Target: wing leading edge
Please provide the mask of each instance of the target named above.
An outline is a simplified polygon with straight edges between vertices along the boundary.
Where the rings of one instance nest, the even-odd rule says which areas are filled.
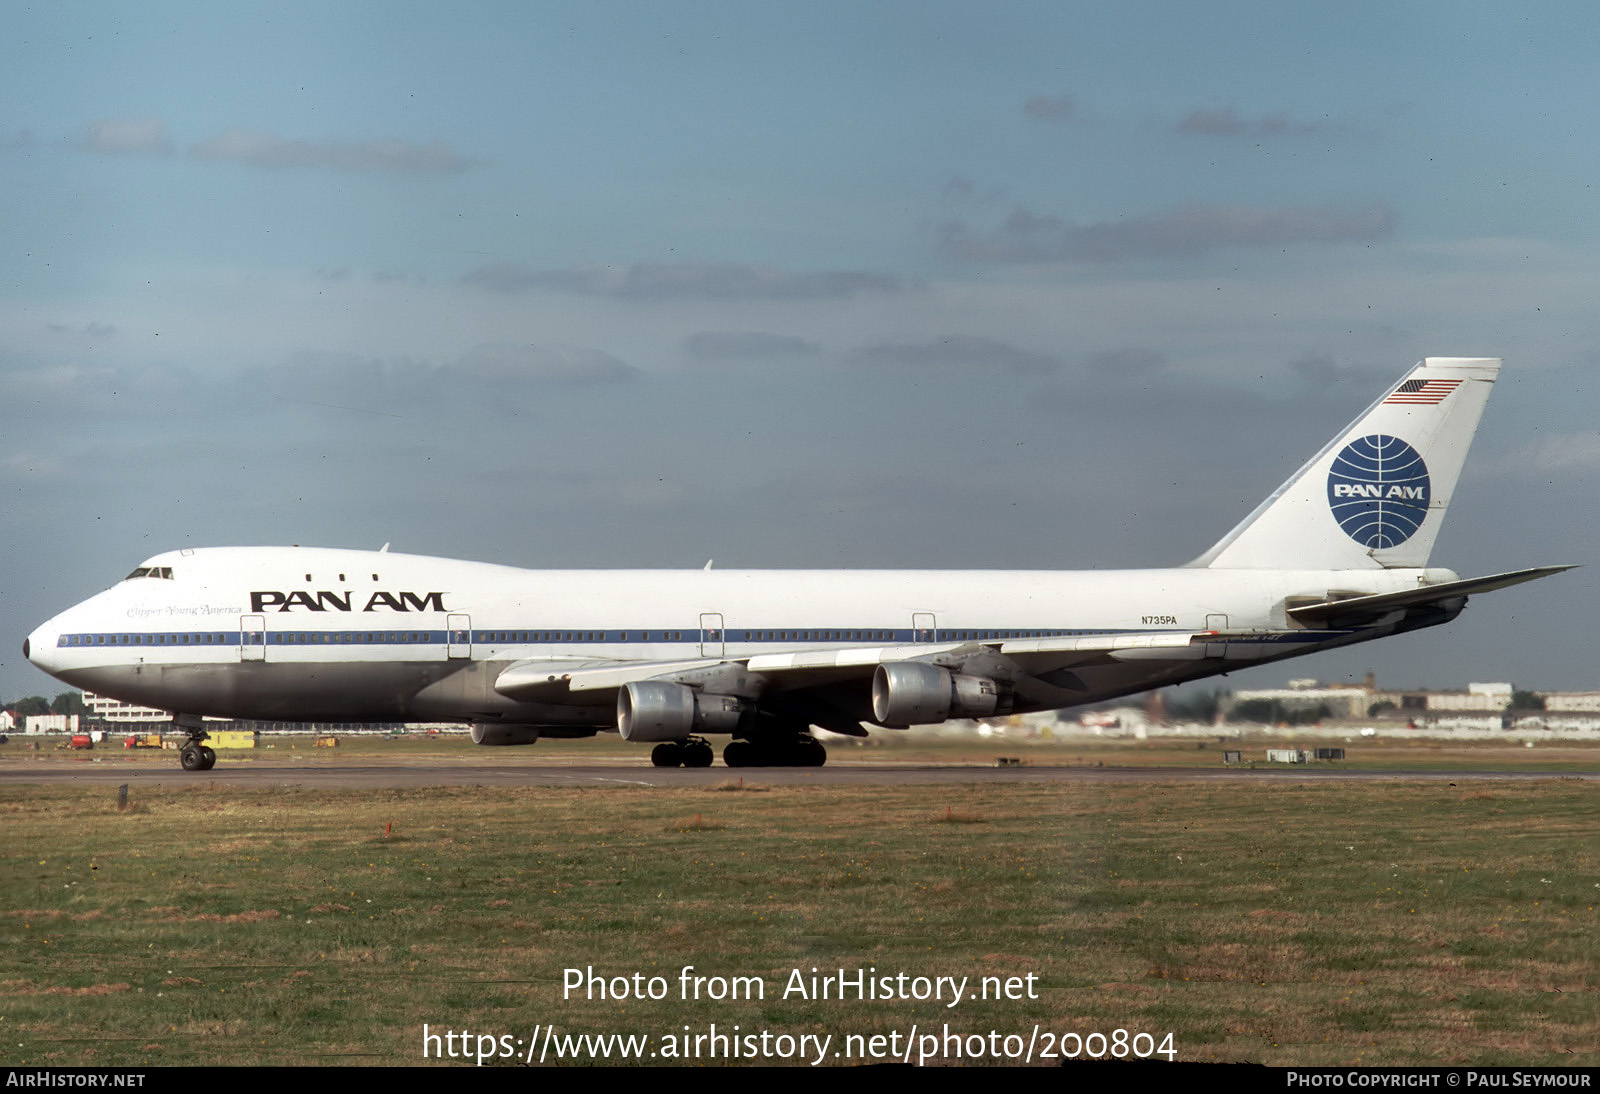
[[[961,662],[978,655],[1010,660],[1025,674],[1032,664],[1041,671],[1138,657],[1151,651],[1193,650],[1196,640],[1217,641],[1216,632],[1139,632],[1100,636],[935,643],[870,647],[846,647],[753,655],[742,658],[713,658],[666,661],[560,661],[532,660],[513,663],[496,676],[495,691],[518,701],[549,701],[565,694],[614,690],[633,682],[677,678],[725,666],[737,666],[762,677],[808,675],[837,678],[844,669],[845,675],[870,674],[878,665],[905,662]]]

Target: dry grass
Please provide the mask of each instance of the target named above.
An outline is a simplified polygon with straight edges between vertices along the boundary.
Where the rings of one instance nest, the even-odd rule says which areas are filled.
[[[952,1030],[1173,1032],[1179,1059],[1311,1064],[1594,1063],[1600,1022],[1600,862],[1591,785],[1556,781],[1456,788],[1388,782],[1333,785],[1026,784],[1000,787],[778,787],[756,795],[693,789],[178,790],[149,792],[137,819],[107,811],[100,792],[70,787],[0,789],[8,834],[0,856],[0,1066],[421,1062],[421,1025],[523,1036],[546,1022],[567,1033],[731,1029],[870,1035],[950,1023]],[[1037,977],[1037,997],[943,1003],[782,997],[791,975],[813,969],[931,977]],[[672,989],[666,1000],[598,1000],[562,993],[567,968],[613,977],[660,976]],[[690,965],[698,976],[760,977],[764,1000],[680,1000],[679,972]]]

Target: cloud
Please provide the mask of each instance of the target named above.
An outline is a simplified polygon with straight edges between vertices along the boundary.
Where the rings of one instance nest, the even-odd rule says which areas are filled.
[[[1032,353],[993,339],[967,335],[946,335],[931,343],[884,343],[865,347],[857,353],[862,360],[873,363],[920,367],[933,367],[1001,371],[1016,375],[1043,374],[1056,372],[1060,364],[1054,357]]]
[[[441,142],[418,144],[398,140],[365,142],[316,142],[286,139],[269,133],[243,129],[230,129],[198,143],[190,148],[189,155],[198,159],[270,168],[315,168],[351,171],[377,171],[407,173],[460,173],[472,165]]]
[[[1216,108],[1203,108],[1192,111],[1177,123],[1173,131],[1185,135],[1269,137],[1312,134],[1327,128],[1323,123],[1290,122],[1286,114],[1276,113],[1253,119],[1241,117],[1232,106]]]
[[[1600,433],[1588,432],[1558,434],[1542,437],[1522,446],[1509,456],[1495,462],[1493,469],[1501,472],[1538,474],[1559,470],[1600,470]]]
[[[1392,380],[1392,368],[1388,366],[1355,366],[1339,363],[1330,355],[1323,353],[1309,353],[1289,363],[1289,368],[1296,376],[1320,388],[1328,388],[1335,384],[1344,383],[1375,389]]]
[[[621,298],[660,299],[838,299],[866,292],[899,292],[904,284],[890,275],[844,270],[795,273],[761,265],[725,263],[650,263],[540,271],[518,263],[497,260],[468,273],[462,279],[465,284],[500,292],[542,290]]]
[[[821,350],[818,343],[795,336],[752,331],[745,332],[702,331],[689,336],[685,341],[685,347],[692,356],[708,360],[720,360],[812,354]]]
[[[53,476],[62,469],[61,459],[56,455],[47,455],[29,451],[22,451],[0,459],[0,476],[11,478],[20,478],[32,476]]]
[[[1156,371],[1165,367],[1168,359],[1162,354],[1148,349],[1126,348],[1121,350],[1107,351],[1092,355],[1087,362],[1088,368],[1096,372],[1125,377],[1135,377]]]
[[[53,334],[62,335],[84,335],[94,338],[100,338],[111,337],[117,333],[117,328],[112,324],[97,322],[91,322],[81,328],[61,323],[47,323],[45,328]]]
[[[485,343],[468,350],[461,358],[460,367],[474,379],[495,382],[534,382],[564,386],[587,386],[633,381],[639,372],[613,355],[597,349],[559,345],[516,345],[501,343]]]
[[[89,150],[101,154],[126,155],[170,155],[174,148],[167,134],[165,123],[155,118],[143,117],[125,117],[99,120],[90,125],[82,145]]]
[[[1035,214],[1019,207],[996,229],[987,235],[978,234],[958,219],[942,225],[940,247],[948,256],[969,261],[1018,262],[1081,261],[1102,263],[1151,258],[1191,258],[1226,247],[1279,247],[1308,243],[1367,241],[1384,237],[1393,230],[1393,214],[1382,202],[1363,208],[1324,206],[1291,207],[1190,205],[1113,222],[1080,225],[1049,215]]]
[[[1030,117],[1047,121],[1067,121],[1075,117],[1075,106],[1070,96],[1041,96],[1030,97],[1025,103],[1023,109],[1024,113]]]

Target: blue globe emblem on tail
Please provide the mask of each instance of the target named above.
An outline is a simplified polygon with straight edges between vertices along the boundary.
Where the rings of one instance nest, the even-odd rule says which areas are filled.
[[[1430,495],[1429,473],[1420,452],[1397,437],[1374,434],[1352,441],[1334,459],[1328,478],[1328,504],[1336,522],[1354,541],[1371,550],[1400,546],[1413,536],[1427,517]]]

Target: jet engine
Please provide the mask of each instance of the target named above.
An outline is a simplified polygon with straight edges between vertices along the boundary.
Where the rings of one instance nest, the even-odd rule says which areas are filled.
[[[946,669],[924,662],[881,663],[875,671],[872,686],[873,717],[880,724],[894,729],[942,722],[952,717],[984,717],[995,713],[1000,703],[1000,687],[990,678],[953,673]]]
[[[475,744],[494,746],[534,744],[542,738],[574,739],[592,737],[598,732],[594,726],[544,725],[524,723],[498,723],[476,722],[471,725],[471,738]]]
[[[745,702],[737,697],[710,694],[679,684],[648,680],[629,683],[619,690],[617,700],[617,726],[624,740],[651,742],[680,741],[696,732],[729,733],[736,731],[745,710]]]
[[[473,743],[478,745],[499,746],[534,744],[541,735],[541,726],[526,724],[507,724],[473,723],[470,732]]]

